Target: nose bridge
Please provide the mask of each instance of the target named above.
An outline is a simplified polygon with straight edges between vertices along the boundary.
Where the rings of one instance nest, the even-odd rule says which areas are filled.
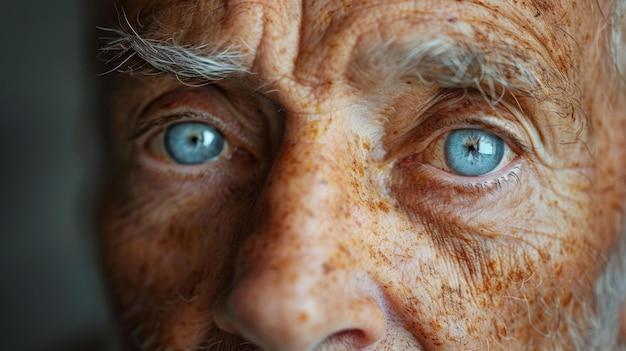
[[[332,206],[334,198],[342,196],[342,194],[335,191],[337,186],[343,182],[343,175],[339,171],[344,155],[337,149],[341,147],[329,131],[331,122],[319,120],[300,127],[287,136],[279,156],[272,169],[265,190],[265,200],[276,203],[277,207],[287,209],[289,213],[295,214],[301,212],[293,210],[301,210],[306,213],[313,210],[325,210]],[[285,197],[299,206],[295,208],[291,206],[283,206]]]
[[[342,249],[343,244],[348,238],[348,232],[341,228],[346,225],[345,221],[338,221],[338,217],[349,218],[347,211],[349,199],[348,182],[341,166],[345,161],[346,153],[341,151],[340,136],[331,134],[332,121],[319,119],[292,128],[288,130],[280,152],[271,170],[254,211],[259,224],[253,239],[273,243],[268,247],[271,258],[265,258],[266,262],[283,258],[290,259],[308,257],[307,262],[312,263],[314,258],[325,260],[324,256],[331,256],[336,251]],[[287,267],[296,267],[292,264]]]

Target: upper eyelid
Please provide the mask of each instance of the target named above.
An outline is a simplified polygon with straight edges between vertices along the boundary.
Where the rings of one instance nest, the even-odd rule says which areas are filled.
[[[248,150],[253,150],[257,147],[254,141],[249,138],[243,128],[235,121],[231,122],[227,119],[234,118],[229,116],[219,117],[207,110],[202,108],[187,106],[183,104],[169,110],[165,109],[161,112],[157,110],[142,117],[145,121],[137,126],[136,130],[131,135],[130,140],[133,141],[141,138],[156,128],[163,127],[176,122],[185,122],[189,121],[202,122],[210,125],[220,132],[232,146],[242,147]]]
[[[512,143],[514,153],[528,153],[529,147],[524,143],[512,132],[508,129],[501,126],[496,125],[492,123],[486,123],[481,123],[473,124],[468,127],[475,128],[483,130],[493,134],[502,139],[510,147]],[[446,132],[449,132],[454,129],[451,129]],[[453,128],[456,129],[463,129],[461,128]]]
[[[178,120],[200,121],[210,124],[222,133],[231,144],[258,153],[263,152],[265,133],[262,126],[257,130],[255,125],[256,121],[264,121],[264,116],[260,116],[258,110],[248,101],[242,101],[240,96],[233,97],[229,90],[215,83],[209,86],[193,87],[177,87],[167,91],[154,98],[143,110],[140,114],[131,134],[131,140],[135,139],[156,127]]]
[[[403,129],[409,131],[403,143],[413,139],[410,135],[438,134],[444,126],[448,131],[450,126],[458,126],[460,121],[468,121],[470,125],[487,128],[507,141],[521,152],[532,151],[531,140],[525,141],[522,135],[516,136],[526,130],[527,112],[517,97],[510,94],[506,94],[498,99],[498,102],[494,104],[483,92],[473,88],[461,89],[445,88],[434,93],[429,103],[423,104],[413,117],[404,117],[412,120]],[[429,138],[432,142],[435,138]]]
[[[131,140],[135,140],[139,138],[154,129],[154,128],[164,126],[174,122],[182,120],[193,121],[206,121],[221,132],[223,130],[223,126],[217,120],[217,118],[207,118],[207,114],[200,113],[193,111],[186,111],[184,112],[172,113],[166,114],[155,119],[152,119],[147,122],[140,125],[135,133],[131,136]]]
[[[453,117],[441,117],[446,119],[446,125],[442,128],[440,123],[435,122],[431,127],[425,129],[420,133],[426,133],[432,136],[420,143],[425,147],[439,138],[456,129],[473,128],[480,129],[491,133],[502,139],[517,153],[527,153],[531,148],[520,139],[522,138],[516,136],[517,133],[511,131],[510,128],[505,128],[505,124],[500,121],[503,119],[493,116],[481,116],[474,113],[467,116]]]

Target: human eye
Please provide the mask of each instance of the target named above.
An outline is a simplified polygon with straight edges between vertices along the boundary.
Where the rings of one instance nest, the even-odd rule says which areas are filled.
[[[502,138],[491,132],[478,127],[450,129],[429,145],[423,153],[423,162],[443,171],[462,177],[482,177],[495,173],[504,168],[515,159],[517,155]]]
[[[199,177],[209,172],[215,176],[217,171],[235,172],[236,167],[253,164],[259,158],[260,152],[259,147],[260,143],[255,135],[260,134],[249,129],[242,121],[249,117],[244,115],[231,104],[227,97],[216,89],[182,89],[167,93],[155,99],[142,115],[133,137],[140,165],[149,167],[144,168],[156,174],[176,174]]]
[[[168,127],[163,134],[162,141],[165,149],[170,159],[179,164],[199,164],[214,160],[224,153],[227,143],[223,135],[213,127],[205,123],[193,122],[182,122]]]
[[[504,194],[501,190],[511,190],[524,179],[528,159],[533,153],[529,143],[530,137],[524,125],[524,115],[522,110],[512,103],[503,100],[498,106],[489,105],[482,97],[465,94],[459,95],[445,96],[424,111],[397,145],[397,173],[404,184],[404,191],[418,191],[437,199],[452,193],[457,194],[456,199],[465,205],[472,203],[465,200],[489,193],[495,195],[494,191]]]
[[[197,165],[215,161],[228,153],[229,148],[229,144],[224,135],[213,126],[207,123],[198,121],[187,121],[185,122],[177,122],[165,127],[149,139],[147,147],[148,153],[163,161],[180,165]]]

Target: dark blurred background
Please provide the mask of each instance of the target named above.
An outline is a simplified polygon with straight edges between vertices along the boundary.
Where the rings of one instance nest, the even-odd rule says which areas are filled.
[[[95,29],[99,4],[76,0],[32,0],[10,1],[0,1],[0,152],[2,159],[0,166],[0,350],[39,351],[99,350],[108,338],[109,323],[96,263],[92,220],[95,177],[98,173],[98,137],[94,132],[97,120],[96,79],[88,59],[96,56]]]

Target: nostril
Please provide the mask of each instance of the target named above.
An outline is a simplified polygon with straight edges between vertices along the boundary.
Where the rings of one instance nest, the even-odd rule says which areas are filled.
[[[371,345],[377,340],[373,340],[367,336],[367,334],[363,330],[357,329],[348,329],[336,333],[332,335],[329,339],[335,346],[339,345],[344,346],[347,350],[360,349]]]
[[[240,351],[261,351],[263,350],[259,347],[251,343],[247,342],[243,343],[242,343],[237,350]]]

